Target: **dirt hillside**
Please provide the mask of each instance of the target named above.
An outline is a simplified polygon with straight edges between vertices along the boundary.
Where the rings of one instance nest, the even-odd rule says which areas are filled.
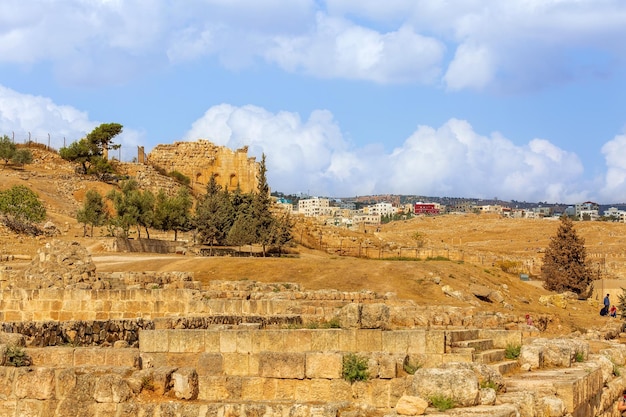
[[[520,280],[519,271],[536,275],[543,250],[558,227],[558,221],[542,220],[506,219],[481,215],[449,215],[434,217],[422,217],[355,232],[331,226],[321,226],[309,220],[301,220],[294,231],[295,247],[291,248],[292,256],[280,258],[261,258],[199,257],[188,255],[121,254],[106,251],[106,230],[99,230],[94,238],[82,238],[82,225],[77,224],[74,217],[86,191],[93,188],[104,194],[114,186],[75,176],[73,167],[53,154],[36,151],[36,162],[22,170],[0,169],[0,190],[18,184],[27,185],[35,191],[46,204],[49,219],[62,231],[60,239],[77,240],[89,248],[99,271],[192,271],[200,281],[245,279],[267,282],[299,282],[307,289],[370,290],[382,293],[395,292],[398,298],[411,300],[422,305],[439,304],[469,307],[467,302],[444,295],[441,286],[446,285],[469,294],[469,284],[475,283],[501,290],[512,310],[480,300],[478,309],[508,313],[541,315],[549,314],[557,318],[550,332],[559,333],[602,327],[608,319],[598,316],[597,300],[570,301],[566,309],[541,305],[538,298],[550,293],[541,288],[541,282]],[[620,279],[626,245],[626,224],[591,222],[576,223],[576,229],[585,240],[587,249],[599,275]],[[27,255],[34,256],[38,248],[47,241],[46,237],[32,238],[15,235],[0,225],[0,254]],[[369,248],[372,260],[342,255],[345,248],[358,246]],[[15,261],[4,264],[15,269],[23,268],[27,261]],[[387,254],[387,259],[377,259],[376,252]],[[505,272],[507,266],[515,265],[512,271]],[[428,260],[423,253],[435,255]],[[389,257],[397,251],[400,256]]]

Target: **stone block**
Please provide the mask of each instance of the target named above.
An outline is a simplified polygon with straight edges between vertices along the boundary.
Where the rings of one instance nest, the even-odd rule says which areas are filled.
[[[139,330],[139,346],[140,352],[168,352],[169,338],[169,330]]]
[[[423,336],[421,334],[419,338],[424,337],[424,353],[435,354],[441,354],[445,353],[445,331],[437,331],[431,330],[427,332],[422,332]],[[408,353],[421,353],[412,351],[411,351]]]
[[[252,331],[248,330],[235,330],[236,340],[236,353],[243,353],[247,354],[252,352]]]
[[[242,376],[249,376],[249,354],[245,353],[222,353],[223,363],[223,372],[225,375]]]
[[[467,407],[477,405],[479,400],[479,385],[477,376],[471,370],[454,368],[447,369],[433,368],[421,368],[414,373],[413,383],[410,390],[406,394],[427,398],[434,395],[442,395],[452,399],[460,406]]]
[[[429,402],[419,397],[404,395],[400,399],[397,403],[395,409],[397,414],[402,416],[403,415],[412,416],[419,415],[423,415],[425,411],[429,404]]]
[[[46,347],[44,348],[26,348],[25,352],[31,359],[31,365],[34,366],[63,367],[70,367],[74,366],[74,348],[62,347]]]
[[[20,399],[29,398],[27,399],[48,400],[54,398],[55,386],[55,379],[54,370],[51,368],[20,368],[16,375],[15,386],[15,396]]]
[[[312,337],[311,330],[305,329],[298,329],[296,330],[286,331],[284,335],[285,351],[288,352],[306,352],[312,350],[312,342],[311,344]]]
[[[169,354],[163,353],[140,353],[140,358],[141,368],[143,369],[156,367],[167,366],[168,364],[168,360],[167,355]]]
[[[259,356],[259,375],[262,377],[288,379],[303,379],[305,376],[305,353],[260,352]]]
[[[338,340],[339,346],[338,350],[348,352],[355,352],[361,350],[359,346],[357,337],[358,331],[357,329],[348,329],[342,330],[339,334],[339,338]]]
[[[191,353],[204,352],[204,338],[205,340],[204,330],[174,330],[169,332],[169,352],[174,353]]]
[[[104,364],[105,357],[104,356],[104,352],[102,348],[74,348],[74,366],[99,366]]]
[[[373,329],[375,330],[364,329],[355,331],[356,340],[356,344],[358,351],[365,352],[378,352],[383,350],[382,341],[382,334],[381,330]]]
[[[223,356],[219,353],[209,352],[207,353],[201,353],[198,358],[196,369],[200,376],[209,376],[222,375],[224,371],[223,360]]]
[[[499,349],[503,349],[510,345],[522,345],[522,331],[516,331],[493,329],[481,329],[479,332],[479,339],[491,339],[493,342],[493,347]]]
[[[176,398],[187,400],[195,400],[198,396],[198,375],[195,369],[190,367],[184,367],[176,370],[172,375],[173,387]]]
[[[64,398],[70,394],[76,385],[76,379],[75,368],[64,368],[60,369],[55,369],[55,398],[59,400]]]
[[[120,366],[125,367],[140,368],[140,356],[139,349],[129,348],[120,348],[118,349],[114,348],[112,349],[105,349],[105,359],[104,364],[108,366],[113,366],[118,367]]]
[[[131,397],[132,393],[128,384],[120,375],[114,374],[106,374],[96,378],[93,396],[94,400],[99,403],[119,403],[124,402]]]
[[[237,401],[241,399],[242,391],[242,382],[243,378],[239,377],[205,376],[206,377],[199,376],[199,390],[198,399],[204,401]]]
[[[97,403],[94,405],[95,417],[116,417],[118,409],[119,403],[106,403]]]
[[[287,350],[287,348],[284,340],[285,330],[266,330],[261,332],[258,332],[259,336],[259,345],[260,351],[270,351],[283,352]]]
[[[220,332],[220,344],[219,351],[222,353],[233,353],[237,352],[237,332],[232,330],[228,330]]]
[[[220,353],[220,348],[221,332],[214,330],[207,330],[204,334],[204,338],[205,352],[209,352]]]
[[[198,353],[166,353],[166,366],[175,367],[188,367],[196,364],[198,356]]]
[[[242,392],[241,401],[270,401],[276,399],[277,382],[279,380],[272,378],[249,377],[247,378],[242,378]]]
[[[306,352],[306,378],[314,378],[333,379],[342,377],[343,357],[342,353],[311,352]]]
[[[275,394],[273,399],[277,401],[294,401],[296,397],[297,380],[291,379],[275,379],[276,383],[275,388]]]
[[[403,330],[399,331],[386,331],[381,333],[382,349],[383,351],[391,353],[400,353],[405,354],[409,352],[410,336],[413,332],[408,330]]]
[[[311,351],[335,351],[339,350],[339,336],[342,331],[341,329],[322,329],[318,330],[311,330]]]

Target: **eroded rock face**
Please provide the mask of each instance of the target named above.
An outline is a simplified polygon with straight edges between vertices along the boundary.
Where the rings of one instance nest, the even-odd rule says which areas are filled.
[[[24,279],[15,281],[16,288],[34,289],[49,288],[103,289],[108,287],[108,283],[100,280],[97,276],[95,266],[86,248],[77,242],[67,242],[59,240],[53,240],[39,249],[37,255],[25,271]]]

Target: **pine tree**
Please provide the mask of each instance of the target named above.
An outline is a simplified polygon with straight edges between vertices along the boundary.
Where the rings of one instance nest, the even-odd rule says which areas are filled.
[[[549,290],[558,292],[571,291],[581,296],[588,296],[590,293],[589,288],[592,278],[592,273],[586,261],[586,251],[584,245],[584,239],[578,236],[574,229],[572,220],[564,214],[560,219],[561,223],[557,231],[556,235],[552,237],[549,245],[545,253],[541,270],[541,275],[544,280],[544,287]]]
[[[77,221],[83,224],[83,238],[87,233],[87,225],[91,225],[91,237],[93,237],[93,230],[94,226],[101,226],[105,224],[109,217],[102,195],[95,190],[88,190],[85,196],[83,206],[77,213]]]

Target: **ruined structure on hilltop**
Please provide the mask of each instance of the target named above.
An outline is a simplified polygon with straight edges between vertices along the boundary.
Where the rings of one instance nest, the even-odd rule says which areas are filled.
[[[254,157],[247,157],[248,146],[233,151],[225,146],[218,146],[207,140],[200,139],[194,142],[178,142],[166,145],[157,145],[150,153],[147,158],[147,163],[166,172],[177,171],[190,178],[193,185],[207,185],[211,176],[215,177],[217,184],[230,191],[235,190],[238,185],[243,193],[256,192],[260,165]]]

